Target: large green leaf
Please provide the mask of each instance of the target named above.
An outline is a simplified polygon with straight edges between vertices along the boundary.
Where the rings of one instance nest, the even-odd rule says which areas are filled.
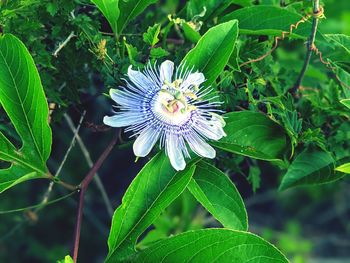
[[[204,207],[221,223],[224,227],[237,230],[248,230],[248,222],[247,215],[243,201],[238,191],[230,179],[222,172],[213,166],[205,162],[201,161],[197,165],[194,176],[188,186],[189,190]]]
[[[313,185],[327,183],[332,182],[344,177],[343,173],[335,171],[334,168],[335,162],[333,158],[329,153],[319,150],[315,150],[311,149],[303,152],[297,156],[288,169],[286,174],[284,176],[280,185],[280,190],[284,190],[291,187],[295,186],[304,185]]]
[[[220,21],[225,22],[236,18],[239,22],[239,29],[240,34],[265,35],[280,36],[282,31],[289,31],[290,24],[294,24],[300,20],[302,16],[298,14],[292,12],[286,9],[273,6],[266,6],[261,5],[257,6],[254,6],[242,8],[235,11],[223,17]],[[293,37],[300,38],[306,38],[309,36],[311,28],[311,23],[308,21],[299,25],[298,29],[293,29]]]
[[[220,24],[208,30],[201,38],[198,42],[196,46],[185,56],[182,63],[189,67],[193,66],[195,70],[198,70],[203,73],[207,80],[206,79],[205,85],[208,86],[215,80],[222,71],[226,65],[234,49],[238,33],[238,25],[236,19],[228,22]]]
[[[123,30],[126,25],[133,19],[144,11],[146,7],[147,7],[152,4],[157,2],[157,0],[119,0],[119,5],[120,15],[118,21],[118,34],[120,34]]]
[[[47,177],[47,170],[46,163],[51,151],[51,130],[48,124],[48,106],[38,73],[33,60],[23,43],[17,38],[10,34],[0,35],[0,102],[3,108],[6,112],[22,141],[22,147],[18,150],[0,131],[0,159],[12,164],[9,168],[0,170],[0,193],[14,185],[29,179]]]
[[[216,262],[253,263],[257,262],[262,263],[287,263],[288,261],[282,253],[271,244],[259,237],[251,233],[224,229],[206,229],[187,232],[160,241],[136,255],[135,258],[130,259],[130,262],[144,263],[161,262]]]
[[[288,152],[287,139],[286,134],[282,127],[268,117],[261,113],[246,111],[241,111],[239,112],[232,112],[224,115],[225,117],[226,125],[224,129],[227,135],[227,136],[216,142],[211,142],[212,145],[227,151],[261,160],[274,161],[282,159],[284,153]]]
[[[112,225],[108,241],[109,251],[107,262],[115,262],[121,260],[126,256],[134,252],[134,246],[138,238],[152,223],[159,215],[175,198],[179,196],[186,187],[190,180],[195,170],[195,166],[188,165],[186,170],[176,173],[172,167],[167,156],[163,153],[159,153],[150,161],[144,167],[133,181],[127,190],[123,198],[122,203],[115,212],[112,221]]]
[[[120,13],[120,11],[118,5],[119,0],[91,0],[98,8],[106,18],[110,25],[114,33],[118,33],[118,20]]]

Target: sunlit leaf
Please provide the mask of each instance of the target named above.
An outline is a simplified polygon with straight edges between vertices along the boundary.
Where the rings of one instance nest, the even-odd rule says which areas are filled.
[[[14,185],[27,180],[37,178],[47,177],[47,170],[46,163],[51,151],[51,130],[48,124],[48,106],[37,69],[32,58],[23,43],[17,38],[10,34],[6,34],[0,37],[0,102],[3,108],[6,112],[22,141],[22,146],[18,150],[0,131],[0,159],[12,164],[9,168],[0,170],[0,193]]]
[[[335,170],[343,173],[350,174],[350,163],[346,163],[344,164],[339,166],[335,168]]]
[[[74,263],[73,259],[68,255],[66,256],[65,257],[65,258],[61,260],[58,260],[57,263]]]
[[[195,70],[197,70],[203,73],[207,80],[206,79],[205,85],[208,86],[213,83],[222,71],[226,65],[234,49],[238,33],[238,27],[236,19],[228,22],[220,24],[208,30],[200,39],[195,47],[187,54],[183,60],[183,63],[190,67],[193,66]]]
[[[224,262],[244,263],[248,262],[271,263],[288,263],[288,261],[282,253],[271,244],[259,237],[251,233],[224,229],[207,229],[201,230],[186,232],[160,241],[148,248],[142,251],[135,257],[130,259],[130,262],[146,263],[147,262]]]
[[[247,215],[243,201],[237,189],[230,179],[222,172],[210,164],[201,161],[196,165],[196,169],[193,177],[188,187],[190,191],[203,206],[221,223],[224,227],[237,230],[247,230],[248,226],[248,222]]]
[[[108,241],[109,251],[107,262],[114,262],[134,252],[134,247],[138,237],[145,231],[166,207],[185,189],[191,178],[195,169],[194,165],[189,165],[184,171],[176,172],[172,167],[167,156],[163,153],[159,153],[147,163],[133,181],[127,190],[123,198],[122,203],[115,212],[112,221],[112,225]]]

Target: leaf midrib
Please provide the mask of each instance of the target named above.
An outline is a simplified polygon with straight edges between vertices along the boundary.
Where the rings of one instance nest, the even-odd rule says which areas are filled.
[[[175,176],[177,172],[175,172],[173,177],[172,178],[160,192],[155,199],[142,215],[136,223],[130,230],[119,242],[114,248],[113,253],[112,251],[111,258],[117,250],[124,242],[128,237],[132,235],[132,233],[139,225],[146,216],[147,215],[148,215],[150,210],[152,209],[159,199],[161,197],[168,187],[174,180]],[[194,174],[194,170],[196,169],[191,168],[194,166],[190,167],[188,171],[190,171],[190,169],[193,169],[192,175]],[[120,226],[119,233],[121,229],[121,227]],[[189,181],[188,184],[190,181],[189,179]]]

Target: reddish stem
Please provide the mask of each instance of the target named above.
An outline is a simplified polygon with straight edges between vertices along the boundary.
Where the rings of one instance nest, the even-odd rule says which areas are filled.
[[[96,174],[98,170],[106,159],[110,153],[116,143],[118,139],[118,133],[116,133],[107,147],[96,162],[80,184],[80,192],[78,210],[74,234],[73,260],[76,263],[77,261],[79,246],[81,227],[83,215],[84,199],[85,193],[89,185],[93,178]]]
[[[78,213],[77,215],[75,228],[74,235],[74,242],[73,255],[73,259],[75,263],[77,262],[78,252],[80,239],[81,227],[83,214],[84,198],[85,193],[85,189],[81,189],[80,192],[79,198]]]

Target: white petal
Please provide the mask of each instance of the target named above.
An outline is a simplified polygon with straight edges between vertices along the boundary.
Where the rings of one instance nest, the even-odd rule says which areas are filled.
[[[163,81],[168,81],[170,83],[172,82],[172,78],[174,67],[174,63],[171,61],[167,60],[163,62],[160,67],[160,79],[163,84],[165,82]]]
[[[145,92],[149,90],[151,88],[153,88],[157,85],[154,82],[141,72],[139,71],[132,70],[132,66],[130,65],[128,69],[128,73],[127,73],[130,80],[141,90]]]
[[[123,127],[128,126],[139,123],[143,122],[143,116],[138,113],[128,112],[124,112],[126,113],[119,113],[113,116],[105,116],[103,120],[104,124],[105,124],[112,127]]]
[[[211,125],[213,130],[216,131],[214,132],[220,136],[220,140],[223,137],[227,136],[225,132],[224,131],[223,126],[224,128],[226,124],[223,119],[218,119],[212,118],[212,120],[210,122]]]
[[[224,132],[220,123],[221,122],[214,122],[207,120],[200,118],[202,119],[198,119],[195,127],[194,127],[197,132],[207,138],[214,140],[218,140],[222,138],[224,136],[226,136],[225,132]]]
[[[113,100],[120,105],[128,107],[139,107],[143,100],[144,99],[140,96],[134,93],[127,91],[124,90],[110,89],[110,95]]]
[[[139,136],[138,136],[133,145],[133,150],[135,155],[140,157],[144,157],[149,154],[152,149],[157,141],[159,137],[160,133],[159,130],[153,129],[155,128],[148,128],[144,129]]]
[[[217,134],[219,134],[221,140],[222,137],[226,137],[227,135],[224,130],[221,124],[220,123],[218,124],[214,124],[213,126]]]
[[[189,145],[193,151],[194,152],[198,155],[204,157],[212,159],[215,158],[216,154],[215,150],[207,143],[196,134],[193,133],[193,134],[187,136],[186,139]]]
[[[177,135],[167,135],[166,142],[166,150],[172,166],[173,166],[175,170],[179,171],[184,169],[186,165],[182,152],[179,146],[178,139],[176,136]]]
[[[194,72],[196,73],[191,73],[183,82],[181,86],[184,90],[188,89],[191,86],[195,86],[199,87],[205,80],[205,78],[203,74],[198,72]]]

